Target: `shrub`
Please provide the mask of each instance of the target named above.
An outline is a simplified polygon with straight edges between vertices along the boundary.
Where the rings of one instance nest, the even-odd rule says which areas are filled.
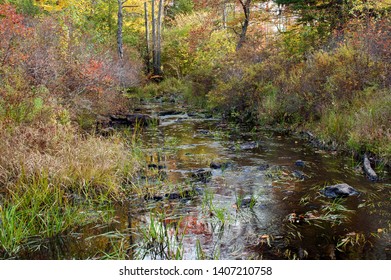
[[[384,157],[388,160],[390,160],[391,148],[391,131],[390,127],[391,121],[391,92],[389,89],[385,90],[370,89],[363,93],[363,97],[365,101],[363,105],[353,107],[351,111],[352,118],[354,118],[354,125],[351,131],[350,130],[348,145],[353,148],[364,151],[369,151]]]

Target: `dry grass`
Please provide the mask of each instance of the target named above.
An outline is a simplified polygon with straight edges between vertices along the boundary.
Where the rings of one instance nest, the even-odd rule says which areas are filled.
[[[121,187],[126,181],[130,181],[139,167],[138,159],[133,154],[131,148],[126,146],[119,136],[114,136],[108,139],[96,136],[89,136],[78,134],[74,127],[55,124],[48,124],[40,123],[33,127],[29,126],[14,127],[10,133],[3,132],[0,136],[1,143],[0,150],[0,184],[11,189],[16,185],[28,181],[46,174],[53,185],[71,189],[81,189],[88,188],[98,193],[103,192],[109,194],[114,198],[120,194]]]

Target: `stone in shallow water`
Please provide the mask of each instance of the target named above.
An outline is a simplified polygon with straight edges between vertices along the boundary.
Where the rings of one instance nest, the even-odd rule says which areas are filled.
[[[355,189],[349,185],[345,183],[340,183],[342,184],[331,185],[333,186],[328,186],[323,190],[323,194],[327,197],[330,198],[345,197],[357,195],[360,193]]]
[[[249,143],[244,143],[239,146],[240,148],[240,150],[250,150],[258,148],[259,146],[257,142],[247,142]]]
[[[301,180],[303,180],[309,177],[307,176],[309,175],[307,175],[303,172],[299,170],[294,170],[292,173],[293,176]]]
[[[164,116],[179,115],[184,114],[184,112],[175,110],[168,110],[166,111],[162,111],[157,114],[160,116]]]
[[[199,169],[195,171],[191,174],[191,176],[192,178],[202,182],[205,183],[209,182],[212,176],[212,174],[211,170],[203,169]]]
[[[220,169],[222,167],[222,163],[213,161],[213,162],[210,163],[210,168],[215,169]]]
[[[230,162],[224,162],[216,161],[212,161],[210,165],[210,168],[215,169],[225,169],[231,166],[233,164]]]
[[[270,168],[269,164],[261,164],[258,168],[259,171],[265,171]]]
[[[133,127],[136,125],[138,125],[142,127],[145,127],[152,123],[159,123],[159,119],[153,118],[150,116],[145,114],[135,113],[137,114],[117,115],[110,115],[110,121],[109,123],[110,127],[114,127],[127,126]]]
[[[238,200],[236,203],[236,206],[237,208],[242,207],[250,207],[250,206],[255,204],[257,199],[252,196],[247,196],[243,198]]]

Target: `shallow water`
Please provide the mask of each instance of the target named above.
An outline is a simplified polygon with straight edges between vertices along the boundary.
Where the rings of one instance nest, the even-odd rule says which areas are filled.
[[[366,259],[391,259],[391,253],[391,210],[391,183],[386,172],[384,181],[374,183],[367,180],[354,161],[336,153],[319,150],[297,136],[290,136],[267,130],[250,128],[224,122],[218,119],[208,118],[203,114],[178,113],[159,117],[160,123],[144,130],[141,135],[145,152],[154,176],[143,176],[138,183],[151,190],[151,198],[132,196],[126,204],[116,206],[115,221],[109,225],[93,225],[80,229],[79,233],[44,242],[37,250],[26,254],[26,258],[60,259],[65,258],[128,258],[159,259],[174,258],[177,252],[182,259]],[[335,200],[324,197],[320,191],[324,186],[340,182],[348,183],[359,191],[359,196]],[[180,112],[187,111],[169,104],[151,104],[142,107],[142,112],[157,116],[160,112],[174,109]],[[210,177],[198,179],[191,175],[200,168],[210,172]],[[210,162],[227,163],[222,169],[209,169]],[[151,228],[160,233],[155,239],[142,235],[151,233]],[[305,178],[296,178],[293,173],[296,169],[305,174]],[[305,166],[295,166],[297,160],[303,161]],[[183,195],[187,190],[192,195]],[[237,205],[246,201],[247,205]],[[118,254],[108,254],[114,251]]]

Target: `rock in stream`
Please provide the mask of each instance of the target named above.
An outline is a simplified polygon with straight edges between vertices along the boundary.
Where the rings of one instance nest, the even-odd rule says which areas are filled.
[[[211,170],[207,169],[199,169],[193,172],[192,171],[191,177],[194,179],[202,182],[205,183],[209,182],[212,176],[212,174]]]
[[[340,183],[342,184],[339,184],[328,186],[323,190],[323,193],[326,197],[331,198],[345,197],[358,195],[359,193],[358,191],[349,185],[345,183]]]
[[[114,127],[123,126],[128,126],[132,127],[136,125],[139,125],[143,127],[148,125],[154,122],[159,124],[159,120],[150,116],[149,115],[136,113],[137,114],[117,115],[111,115],[110,118],[110,126]]]

